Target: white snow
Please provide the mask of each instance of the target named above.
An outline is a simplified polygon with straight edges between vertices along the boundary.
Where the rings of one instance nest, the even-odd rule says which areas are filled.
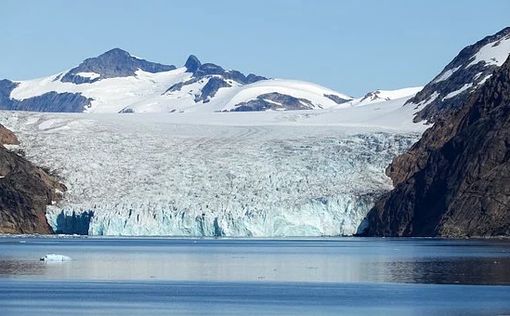
[[[505,62],[509,55],[510,49],[510,34],[498,41],[489,43],[482,47],[480,49],[473,57],[473,60],[469,63],[467,67],[469,67],[483,61],[484,62],[489,65],[493,65],[500,66]]]
[[[69,261],[73,260],[69,257],[64,255],[56,254],[48,254],[40,258],[40,261],[55,262],[59,262]]]
[[[405,88],[394,90],[376,90],[366,94],[364,97],[354,99],[347,104],[354,106],[362,106],[391,100],[395,100],[405,98],[410,98],[417,94],[417,93],[423,89],[421,85],[420,87],[415,87]]]
[[[201,102],[195,103],[195,97],[199,95],[209,79],[203,79],[197,82],[186,85],[179,91],[166,91],[173,85],[180,82],[185,82],[191,78],[191,74],[186,72],[185,67],[166,72],[151,73],[138,70],[135,76],[103,79],[89,84],[77,84],[55,80],[55,75],[43,78],[18,82],[18,86],[11,92],[11,98],[21,100],[40,95],[52,91],[59,92],[80,93],[85,97],[93,99],[90,107],[85,110],[90,113],[116,113],[128,107],[138,113],[171,112],[209,112],[231,110],[239,103],[254,99],[261,94],[276,92],[290,95],[294,97],[308,99],[316,109],[338,107],[337,103],[323,95],[332,94],[347,100],[353,99],[348,96],[315,84],[301,81],[277,79],[265,80],[243,86],[234,81],[229,81],[232,87],[219,89],[215,96],[206,103]],[[95,78],[95,73],[79,73],[85,77]]]
[[[73,114],[0,112],[1,122],[16,132],[29,159],[59,173],[68,189],[61,202],[48,207],[47,221],[56,229],[58,215],[94,211],[88,233],[95,235],[140,235],[211,236],[219,234],[230,236],[311,236],[353,234],[379,194],[392,188],[390,179],[385,176],[384,170],[390,161],[417,140],[426,126],[412,123],[414,108],[402,106],[407,98],[341,109],[283,112],[275,111],[248,113],[214,113],[206,112],[162,114]]]
[[[138,113],[171,112],[209,112],[228,111],[233,109],[240,103],[255,99],[260,95],[275,92],[309,100],[313,104],[315,109],[333,108],[338,106],[338,104],[324,95],[326,94],[333,94],[348,100],[352,98],[329,89],[307,82],[292,80],[274,79],[258,81],[252,84],[242,86],[235,82],[232,87],[219,89],[215,96],[208,103],[194,103],[195,96],[200,94],[202,88],[206,85],[208,80],[204,80],[185,86],[179,91],[169,92],[146,101],[134,104],[129,107]]]
[[[118,112],[128,105],[146,100],[160,95],[173,84],[180,81],[188,78],[192,75],[185,72],[184,67],[167,72],[153,73],[145,72],[140,70],[136,72],[136,76],[112,78],[101,80],[88,84],[77,84],[66,82],[54,81],[55,75],[43,78],[18,82],[19,85],[12,91],[10,97],[16,99],[21,100],[40,95],[52,91],[60,93],[66,92],[73,93],[82,93],[83,96],[94,99],[90,107],[86,112],[109,113],[114,113]]]
[[[78,76],[91,79],[92,80],[100,77],[100,74],[99,74],[92,72],[80,72],[76,74]]]
[[[7,144],[3,144],[3,146],[7,149],[11,151],[16,151],[20,149],[20,146],[18,145]]]
[[[59,119],[50,119],[43,122],[42,122],[38,125],[38,129],[41,130],[45,130],[53,128],[58,125],[64,122],[65,122],[65,120]]]
[[[486,76],[476,84],[478,85],[476,86],[480,86],[484,84],[492,75],[493,74],[490,74]]]
[[[466,91],[472,87],[473,85],[473,83],[467,83],[457,90],[453,91],[448,94],[442,99],[443,101],[454,97]]]
[[[353,99],[348,96],[312,83],[294,80],[273,79],[271,80],[265,80],[241,87],[238,91],[233,91],[233,95],[224,96],[228,98],[228,102],[218,110],[230,110],[240,103],[255,99],[260,95],[274,92],[282,94],[290,95],[297,98],[301,98],[309,100],[314,105],[316,109],[325,109],[338,107],[338,104],[325,96],[331,94],[336,95],[343,99],[348,100]]]
[[[443,81],[444,81],[451,77],[451,75],[457,71],[457,70],[461,68],[461,66],[456,67],[451,69],[448,69],[442,72],[437,79],[434,80],[433,83],[437,83]]]
[[[425,107],[429,104],[433,102],[438,98],[440,94],[436,91],[434,91],[428,98],[416,104],[412,103],[410,103],[415,105],[414,109],[420,109]]]

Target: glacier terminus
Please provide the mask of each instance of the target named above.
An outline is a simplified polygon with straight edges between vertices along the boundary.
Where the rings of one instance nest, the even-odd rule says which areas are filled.
[[[350,235],[356,233],[376,197],[392,188],[391,182],[383,171],[396,155],[403,152],[417,140],[426,126],[412,122],[413,108],[402,106],[407,97],[330,110],[292,111],[132,114],[100,114],[1,112],[3,122],[17,133],[27,157],[59,175],[67,187],[64,199],[48,207],[46,218],[56,233],[103,235],[231,236],[236,237],[319,236]]]

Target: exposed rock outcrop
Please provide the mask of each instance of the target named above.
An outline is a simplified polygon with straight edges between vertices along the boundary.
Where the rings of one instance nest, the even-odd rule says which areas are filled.
[[[292,96],[275,92],[260,95],[255,99],[237,104],[236,107],[231,111],[235,112],[254,111],[277,110],[302,110],[313,109],[314,105],[310,101],[306,99],[292,97]]]
[[[6,149],[3,144],[18,144],[17,139],[13,133],[4,127],[0,125],[0,140],[2,143],[0,146],[0,233],[52,233],[52,229],[48,224],[45,217],[46,206],[60,199],[60,195],[66,188],[42,169],[34,165],[22,157]]]
[[[87,98],[79,93],[70,93],[66,92],[62,93],[58,93],[54,91],[48,92],[41,95],[20,100],[10,98],[11,93],[19,84],[8,80],[0,80],[0,110],[40,111],[45,112],[81,112],[89,106],[92,100],[91,98]]]
[[[447,114],[453,109],[458,109],[466,103],[472,93],[476,91],[505,60],[510,52],[510,26],[495,34],[488,36],[473,44],[462,49],[458,55],[444,68],[442,72],[429,83],[414,97],[407,101],[407,106],[421,107],[421,109],[417,114],[415,120],[418,121],[424,120],[432,122],[436,122],[440,118]]]
[[[220,78],[213,77],[208,80],[208,81],[206,85],[202,88],[201,94],[195,97],[195,102],[201,102],[205,103],[209,102],[210,98],[214,97],[220,88],[228,87],[232,86],[229,84],[224,80]]]
[[[0,144],[5,145],[19,145],[19,142],[15,134],[11,131],[0,124]]]
[[[220,66],[212,63],[208,63],[202,64],[196,56],[190,54],[185,64],[186,71],[193,74],[191,79],[186,82],[181,82],[169,88],[166,92],[180,90],[182,86],[191,84],[201,80],[210,78],[215,76],[225,80],[232,80],[242,84],[248,84],[267,79],[266,77],[256,75],[251,73],[245,76],[244,74],[236,70],[226,70]]]
[[[324,96],[332,100],[336,103],[338,104],[342,104],[347,102],[351,100],[350,99],[346,99],[342,98],[337,95],[331,94],[324,94]]]
[[[367,217],[368,227],[364,234],[374,236],[447,236],[452,237],[475,236],[489,237],[493,236],[510,235],[510,57],[501,67],[495,70],[491,77],[459,110],[440,121],[424,133],[423,137],[407,153],[396,158],[386,172],[393,180],[395,189],[383,197],[369,213]]]
[[[199,59],[194,55],[190,55],[187,60],[184,66],[187,70],[187,72],[191,72],[192,73],[196,72],[201,65],[202,65]]]
[[[177,68],[172,65],[165,65],[148,61],[131,56],[128,52],[118,48],[115,48],[104,53],[97,57],[85,59],[78,67],[72,69],[59,79],[63,82],[71,82],[76,84],[91,83],[100,80],[110,78],[131,76],[135,75],[136,71],[141,70],[154,73],[173,70]]]

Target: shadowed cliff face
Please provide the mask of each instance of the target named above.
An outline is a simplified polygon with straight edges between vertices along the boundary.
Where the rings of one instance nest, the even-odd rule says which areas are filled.
[[[368,226],[365,235],[382,236],[491,236],[510,235],[510,57],[493,75],[466,103],[461,109],[438,122],[424,133],[423,137],[406,153],[396,158],[387,170],[396,188],[379,200],[367,216]]]
[[[52,202],[61,198],[56,192],[56,188],[64,192],[65,188],[40,168],[37,167],[25,159],[6,149],[3,144],[17,144],[18,142],[14,134],[4,127],[0,125],[0,140],[3,143],[0,146],[0,233],[52,233],[51,227],[47,223],[45,216],[46,206]]]

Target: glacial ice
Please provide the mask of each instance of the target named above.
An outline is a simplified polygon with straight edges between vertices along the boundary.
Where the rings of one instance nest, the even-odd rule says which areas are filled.
[[[73,260],[69,257],[64,255],[56,254],[48,254],[40,258],[40,261],[53,262],[57,262],[69,261]]]
[[[334,125],[326,122],[340,122],[349,112],[333,112],[268,113],[252,114],[219,113],[193,119],[183,116],[140,114],[55,114],[1,112],[2,123],[17,132],[28,159],[53,171],[60,176],[68,189],[62,201],[48,207],[47,218],[54,230],[63,233],[87,233],[91,235],[248,236],[258,237],[348,235],[355,232],[378,195],[392,188],[390,179],[383,172],[390,161],[418,139],[421,129],[398,130],[382,127],[362,127],[367,116],[360,115],[359,124],[349,119],[349,125]],[[374,110],[378,118],[387,115],[380,104]]]

